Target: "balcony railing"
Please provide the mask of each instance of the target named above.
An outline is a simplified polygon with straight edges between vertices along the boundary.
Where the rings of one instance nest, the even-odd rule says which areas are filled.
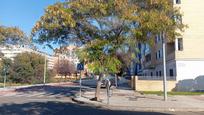
[[[163,76],[138,76],[138,79],[141,80],[163,80]],[[176,76],[167,76],[167,80],[176,80]]]

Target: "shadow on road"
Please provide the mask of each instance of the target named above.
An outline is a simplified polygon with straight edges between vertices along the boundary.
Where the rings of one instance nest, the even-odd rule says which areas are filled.
[[[15,91],[18,92],[25,93],[27,94],[36,92],[41,93],[45,93],[47,95],[61,95],[69,97],[69,96],[73,96],[77,93],[79,92],[79,87],[73,87],[57,86],[46,85],[44,86],[36,86],[25,88],[16,89]]]
[[[24,88],[20,88],[15,90],[15,92],[19,93],[30,94],[32,95],[34,93],[43,93],[47,96],[53,95],[57,96],[72,97],[77,95],[75,94],[78,94],[80,89],[79,86],[68,86],[64,85],[66,86],[61,85],[63,86],[58,85],[54,86],[50,85],[47,85],[43,86],[35,86]],[[89,91],[93,90],[93,88],[86,87],[82,87],[82,92]]]
[[[98,107],[98,108],[90,106],[81,105],[73,103],[66,102],[66,103],[50,101],[48,102],[31,102],[20,104],[4,104],[0,106],[0,115],[14,115],[12,114],[19,115],[59,115],[99,115],[137,115],[135,114],[142,115],[156,115],[160,114],[165,115],[169,115],[167,114],[155,112],[142,112],[124,111],[119,111],[103,109]]]

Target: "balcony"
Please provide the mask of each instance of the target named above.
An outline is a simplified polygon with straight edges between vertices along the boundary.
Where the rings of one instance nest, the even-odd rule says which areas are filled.
[[[166,54],[167,61],[175,59],[175,43],[173,42],[169,42],[168,44],[167,42],[167,47],[166,52],[167,56]]]
[[[153,69],[155,67],[153,59],[151,55],[151,53],[147,54],[145,57],[145,61],[143,63],[144,68]]]

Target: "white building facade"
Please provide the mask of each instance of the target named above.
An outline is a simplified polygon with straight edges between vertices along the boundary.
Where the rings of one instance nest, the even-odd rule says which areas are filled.
[[[176,79],[177,81],[181,80],[190,79],[195,79],[196,77],[204,75],[204,20],[204,0],[174,0],[174,7],[180,7],[181,9],[181,13],[183,14],[182,19],[183,23],[188,25],[188,26],[182,34],[182,36],[175,38],[177,39],[173,42],[169,43],[166,44],[166,51],[167,75],[167,79]],[[145,51],[142,52],[143,55],[141,61],[142,68],[140,70],[139,75],[146,76],[157,79],[162,79],[163,73],[162,40],[161,36],[157,36],[159,37],[155,39],[156,43],[155,47],[149,49],[149,48],[145,50],[146,46],[141,49]]]
[[[25,46],[15,45],[8,45],[6,46],[0,46],[0,51],[4,56],[4,57],[8,58],[12,60],[14,60],[14,59],[17,55],[22,53],[29,52],[35,53],[46,57],[48,69],[53,69],[55,62],[56,59],[57,61],[57,57],[52,56],[41,52],[37,51]]]

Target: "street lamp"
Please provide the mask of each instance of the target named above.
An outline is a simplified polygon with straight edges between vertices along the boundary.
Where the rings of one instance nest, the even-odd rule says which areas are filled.
[[[163,89],[164,97],[164,101],[167,101],[167,85],[166,72],[166,46],[165,39],[165,35],[166,34],[162,33],[163,39],[162,38],[162,43],[163,49],[162,47],[163,51],[163,70],[164,74],[163,79]]]
[[[46,60],[47,62],[46,57],[45,55],[44,62],[44,81],[43,82],[45,86],[46,80],[46,67],[47,69],[46,65],[47,67]]]
[[[5,66],[4,69],[4,89],[6,86],[6,82],[7,78],[6,73],[7,75],[7,66]]]

